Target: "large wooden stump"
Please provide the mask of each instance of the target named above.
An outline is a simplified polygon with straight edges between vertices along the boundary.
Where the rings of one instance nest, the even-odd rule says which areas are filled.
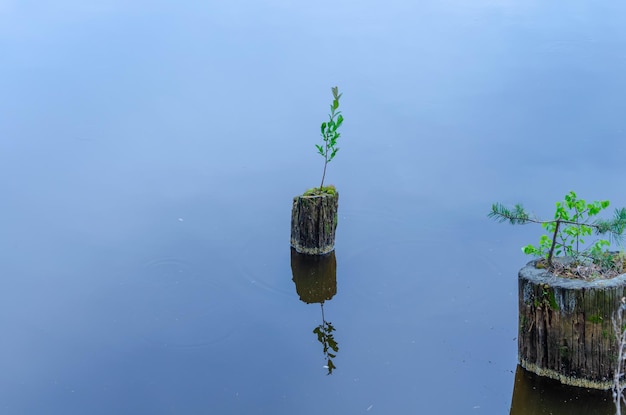
[[[621,298],[626,295],[626,273],[611,279],[598,279],[590,281],[557,277],[544,269],[535,268],[536,261],[532,261],[519,271],[519,324],[518,351],[520,364],[527,370],[540,375],[558,380],[564,384],[581,387],[599,389],[610,389],[617,357],[618,348],[612,322],[612,317],[619,307]]]
[[[295,197],[293,201],[291,224],[291,245],[297,252],[312,255],[321,255],[326,254],[334,250],[335,234],[338,218],[337,214],[338,208],[338,192],[333,194],[326,193],[308,196],[302,195]]]

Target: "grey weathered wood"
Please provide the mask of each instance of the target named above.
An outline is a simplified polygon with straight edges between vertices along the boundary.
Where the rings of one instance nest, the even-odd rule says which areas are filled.
[[[562,383],[575,386],[598,389],[610,389],[618,350],[611,319],[619,306],[621,298],[626,295],[626,273],[611,279],[598,279],[590,281],[557,277],[543,269],[534,268],[536,261],[532,261],[519,271],[519,324],[518,351],[520,364],[527,370],[540,375],[558,380]]]
[[[334,250],[335,236],[338,218],[337,214],[338,208],[338,193],[333,194],[325,194],[309,196],[300,195],[295,197],[293,201],[291,224],[291,245],[298,253],[302,253],[314,255],[319,255],[328,253]]]

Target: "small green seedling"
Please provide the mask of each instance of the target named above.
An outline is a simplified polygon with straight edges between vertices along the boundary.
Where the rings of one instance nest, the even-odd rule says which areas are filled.
[[[573,257],[577,263],[592,263],[598,265],[603,271],[615,266],[616,257],[622,263],[621,256],[610,255],[608,248],[611,244],[609,239],[598,239],[584,249],[585,239],[594,233],[598,235],[609,234],[610,238],[620,244],[623,232],[626,226],[626,208],[616,209],[613,218],[609,220],[596,219],[590,220],[611,204],[608,200],[596,201],[590,203],[578,198],[575,192],[571,191],[565,195],[565,200],[556,203],[556,209],[553,220],[541,220],[528,214],[520,204],[515,205],[513,209],[509,209],[498,203],[493,204],[491,211],[488,216],[499,222],[508,222],[512,224],[519,224],[536,223],[541,224],[548,234],[541,235],[538,246],[530,244],[522,247],[523,253],[546,259],[548,268],[554,269],[553,258],[560,256]]]
[[[321,123],[321,134],[323,141],[323,145],[315,144],[319,154],[324,158],[324,168],[321,183],[319,190],[323,193],[325,176],[328,163],[333,160],[339,149],[337,146],[337,140],[340,136],[338,130],[344,120],[340,110],[338,112],[339,104],[339,100],[342,95],[336,86],[331,89],[333,96],[333,101],[330,106],[331,112],[329,115],[329,121]]]

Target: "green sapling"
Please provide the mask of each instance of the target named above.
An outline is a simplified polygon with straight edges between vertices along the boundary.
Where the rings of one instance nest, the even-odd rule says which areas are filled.
[[[328,163],[333,160],[339,149],[337,146],[337,140],[340,136],[338,129],[342,124],[344,119],[340,111],[338,111],[339,105],[339,100],[342,95],[338,90],[336,86],[331,88],[333,96],[333,101],[330,106],[331,112],[329,115],[329,121],[321,123],[321,134],[323,141],[323,145],[315,144],[319,154],[324,158],[324,168],[320,188],[320,192],[323,192],[323,188],[326,171]]]
[[[614,267],[616,259],[622,259],[609,253],[608,248],[611,242],[607,239],[598,239],[583,249],[585,239],[595,233],[599,235],[609,234],[613,240],[620,242],[622,234],[626,226],[626,208],[616,209],[613,218],[608,220],[598,219],[591,219],[609,206],[609,200],[589,202],[578,198],[575,192],[570,191],[563,200],[556,203],[556,209],[553,220],[542,220],[530,216],[521,205],[515,205],[514,209],[509,209],[498,203],[492,205],[492,209],[488,216],[500,222],[508,222],[512,224],[521,224],[534,223],[541,224],[547,233],[541,236],[538,245],[529,244],[522,248],[524,253],[545,259],[549,268],[554,268],[553,258],[560,256],[573,257],[576,261],[589,262],[597,265],[604,271]]]

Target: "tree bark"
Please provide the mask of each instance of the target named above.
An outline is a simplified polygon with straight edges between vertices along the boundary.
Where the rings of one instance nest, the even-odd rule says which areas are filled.
[[[337,213],[338,209],[338,193],[332,194],[325,194],[310,196],[296,196],[293,201],[291,224],[291,245],[297,252],[312,255],[321,255],[326,254],[334,250],[335,236],[338,217]]]
[[[536,374],[558,380],[563,384],[596,389],[607,389],[611,387],[618,349],[617,341],[612,324],[612,319],[620,304],[620,299],[626,295],[626,273],[611,279],[598,279],[590,281],[557,277],[544,269],[537,269],[535,265],[536,261],[532,261],[519,271],[519,325],[518,348],[519,360],[522,367]]]

